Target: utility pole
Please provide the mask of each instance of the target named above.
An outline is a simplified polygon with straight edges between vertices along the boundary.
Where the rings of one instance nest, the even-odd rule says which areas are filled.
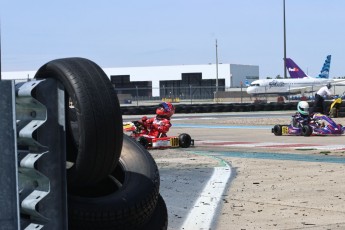
[[[283,0],[283,15],[284,31],[284,79],[287,78],[286,62],[286,29],[285,14],[285,0]]]
[[[216,48],[216,92],[218,92],[218,55],[217,46],[218,48],[217,42],[217,38],[216,40],[216,44],[215,42]]]

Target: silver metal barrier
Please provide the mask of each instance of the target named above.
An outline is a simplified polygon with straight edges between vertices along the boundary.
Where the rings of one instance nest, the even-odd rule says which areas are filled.
[[[20,229],[19,204],[18,181],[17,153],[16,142],[16,137],[15,133],[16,129],[15,116],[15,106],[14,81],[0,81],[0,147],[0,199],[0,228],[2,229],[15,230]]]
[[[63,86],[53,79],[36,80],[14,85],[14,81],[0,81],[1,100],[0,105],[0,181],[1,185],[0,200],[0,229],[23,229],[27,230],[36,229],[67,229],[67,200],[66,167],[65,120],[65,99]]]

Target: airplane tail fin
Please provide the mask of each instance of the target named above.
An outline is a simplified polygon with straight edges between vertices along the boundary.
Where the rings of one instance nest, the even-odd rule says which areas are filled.
[[[250,86],[250,84],[247,78],[245,81],[245,85],[246,87]]]
[[[326,58],[326,59],[322,68],[319,75],[318,74],[317,78],[323,78],[328,79],[329,77],[330,66],[331,60],[331,55],[328,55]]]
[[[292,59],[288,58],[286,58],[286,67],[290,75],[290,78],[303,78],[308,76],[303,72],[303,71]]]

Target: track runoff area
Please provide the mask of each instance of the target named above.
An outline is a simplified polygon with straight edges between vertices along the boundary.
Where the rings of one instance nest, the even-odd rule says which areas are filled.
[[[344,159],[338,156],[332,157],[327,155],[333,152],[341,152],[345,150],[344,140],[344,136],[323,137],[315,136],[310,137],[296,136],[275,136],[271,131],[272,125],[235,125],[231,122],[226,122],[233,119],[239,119],[243,118],[252,119],[263,117],[272,117],[283,119],[286,123],[290,122],[292,112],[288,112],[281,114],[274,113],[272,116],[269,114],[258,113],[232,114],[234,113],[224,114],[182,115],[176,115],[172,121],[173,125],[171,129],[172,135],[187,131],[195,141],[195,147],[184,150],[179,149],[173,150],[167,150],[174,152],[162,154],[156,150],[152,152],[159,165],[162,161],[169,162],[176,157],[182,152],[189,154],[207,157],[219,163],[209,165],[211,169],[207,175],[202,175],[202,177],[207,177],[202,184],[194,194],[182,195],[185,199],[189,200],[190,205],[184,213],[179,210],[174,210],[176,200],[183,199],[174,197],[179,194],[169,194],[167,200],[168,210],[171,206],[169,220],[170,224],[169,229],[173,226],[179,229],[190,229],[191,225],[200,229],[213,229],[213,227],[218,225],[217,220],[219,217],[219,210],[222,206],[220,201],[231,185],[233,168],[229,162],[229,158],[244,158],[251,159],[256,158],[268,160],[299,161],[334,163],[345,163]],[[170,171],[164,168],[161,171],[163,183],[162,194],[165,194],[164,184],[172,176],[167,176],[168,173],[176,172],[176,168],[173,165]],[[200,181],[200,175],[195,175],[195,177],[191,176],[190,180]],[[181,156],[181,164],[185,164],[186,159]],[[176,218],[177,213],[183,214],[180,217]],[[184,175],[180,175],[181,179],[183,180]],[[314,153],[320,153],[316,157]],[[183,206],[187,206],[188,200]]]

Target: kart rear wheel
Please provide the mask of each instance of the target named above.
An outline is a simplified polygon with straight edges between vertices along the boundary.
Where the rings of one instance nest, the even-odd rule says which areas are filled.
[[[273,131],[274,135],[279,136],[283,135],[282,134],[282,126],[280,125],[276,125],[273,127]]]
[[[301,132],[303,136],[311,136],[312,132],[312,127],[308,125],[304,125],[302,128]]]
[[[187,148],[190,147],[192,140],[190,135],[186,133],[183,133],[178,136],[179,140],[179,146],[183,148]]]
[[[138,138],[138,141],[146,150],[149,146],[149,141],[144,137],[142,136]]]

